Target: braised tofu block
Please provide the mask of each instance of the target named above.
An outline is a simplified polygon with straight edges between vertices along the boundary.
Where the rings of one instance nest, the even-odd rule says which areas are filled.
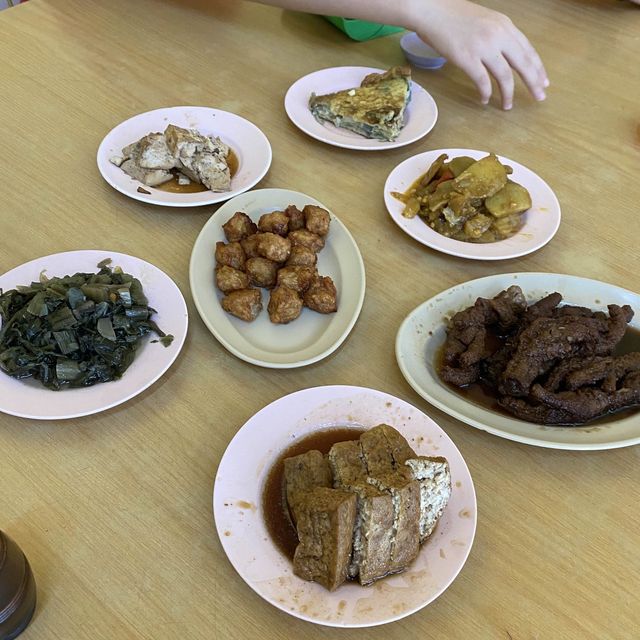
[[[418,554],[420,543],[420,486],[419,482],[410,478],[410,474],[401,469],[391,473],[370,478],[369,482],[379,490],[390,494],[393,507],[393,516],[391,554],[389,573],[394,573],[405,570]]]
[[[315,267],[293,266],[280,268],[277,274],[277,284],[285,286],[302,294],[307,290],[317,274]]]
[[[212,191],[226,191],[230,190],[231,177],[227,159],[229,148],[219,138],[203,135],[194,129],[187,129],[170,124],[165,131],[165,136],[169,150],[177,160],[176,166],[181,172],[192,180],[202,184]]]
[[[233,291],[229,293],[222,299],[221,303],[224,310],[242,320],[249,322],[255,320],[262,308],[261,294],[259,290],[251,288]]]
[[[421,543],[430,536],[446,506],[451,494],[451,477],[448,462],[444,457],[431,457],[421,456],[408,459],[404,463],[410,470],[413,478],[419,482],[420,488],[420,521],[419,526]]]
[[[334,479],[334,487],[355,492],[358,497],[356,522],[354,531],[352,560],[349,569],[349,577],[357,577],[362,584],[368,584],[392,572],[392,554],[394,511],[392,496],[389,492],[381,491],[369,483],[368,473],[362,457],[360,445],[358,441],[336,443],[330,450],[328,457]]]
[[[284,459],[284,478],[286,498],[294,524],[297,520],[296,509],[296,501],[300,496],[316,487],[332,487],[333,482],[331,472],[327,458],[319,451],[311,450],[306,453]]]
[[[297,530],[299,542],[294,555],[293,566],[294,573],[302,579],[317,582],[332,592],[346,580],[351,553],[353,532],[356,516],[356,496],[352,493],[324,487],[318,487],[303,495],[297,506]]]
[[[325,242],[324,238],[306,229],[301,229],[290,232],[288,237],[290,240],[292,245],[300,245],[305,246],[317,253],[324,247]]]
[[[278,264],[265,258],[259,257],[248,258],[245,264],[245,271],[249,276],[252,284],[259,287],[271,288],[276,285],[278,269]]]
[[[215,256],[216,260],[219,265],[225,265],[240,270],[244,270],[246,258],[240,242],[230,242],[228,245],[223,242],[216,242]]]
[[[253,234],[243,238],[240,242],[243,249],[247,258],[259,257],[258,245],[259,245],[262,235],[263,234],[257,233]]]
[[[306,205],[303,209],[303,213],[305,217],[305,226],[307,230],[322,237],[326,236],[329,232],[330,218],[329,212],[320,207],[313,205]]]
[[[285,262],[289,257],[291,249],[291,242],[288,238],[284,238],[276,234],[269,232],[259,234],[260,236],[257,247],[259,256],[281,263]]]
[[[262,232],[270,232],[282,236],[286,236],[289,230],[289,218],[283,211],[276,211],[274,212],[268,213],[261,216],[258,223],[258,229]]]
[[[272,290],[268,306],[268,311],[271,322],[278,324],[286,324],[298,318],[302,310],[303,304],[302,299],[296,291],[285,286],[278,286]]]
[[[148,186],[154,187],[169,181],[173,178],[173,174],[168,171],[160,169],[144,169],[140,167],[132,160],[126,160],[119,166],[126,174]]]
[[[293,205],[289,205],[285,210],[285,213],[289,219],[288,231],[290,232],[305,228],[305,218],[303,212]]]
[[[215,271],[216,285],[224,294],[237,290],[248,288],[250,283],[249,276],[245,273],[237,269],[225,265],[217,267]]]
[[[304,294],[304,304],[309,308],[320,313],[332,313],[337,311],[337,293],[336,288],[331,278],[327,276],[318,276],[313,281]]]
[[[303,266],[314,267],[317,262],[317,254],[308,247],[301,245],[292,245],[290,256],[286,262],[286,266]]]
[[[240,241],[256,233],[257,231],[257,226],[245,212],[236,212],[227,222],[222,225],[226,238],[230,242]]]
[[[415,453],[406,440],[397,430],[387,424],[381,424],[366,431],[360,438],[360,443],[364,462],[370,475],[375,476],[388,474],[404,467],[404,462],[411,457],[415,457]]]

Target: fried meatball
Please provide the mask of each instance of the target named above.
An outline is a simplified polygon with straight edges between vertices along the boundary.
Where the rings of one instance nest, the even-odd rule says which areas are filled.
[[[276,285],[276,281],[278,268],[278,264],[265,258],[258,257],[248,259],[245,266],[246,273],[249,275],[251,283],[256,286],[270,288]]]
[[[246,258],[244,250],[239,242],[233,242],[226,244],[223,242],[216,242],[215,259],[219,265],[226,265],[239,270],[243,270],[245,264]]]
[[[219,289],[225,294],[235,290],[245,289],[249,287],[250,282],[249,277],[246,273],[226,265],[223,265],[216,268],[215,272],[216,284]]]
[[[337,311],[337,295],[336,288],[331,278],[327,276],[320,276],[315,278],[307,290],[304,294],[304,302],[307,307],[319,313],[331,313]]]
[[[280,269],[277,274],[277,282],[278,286],[285,286],[300,293],[306,291],[318,273],[315,267],[299,266],[288,266]]]
[[[324,238],[306,229],[300,229],[289,233],[288,237],[293,245],[302,245],[307,247],[317,253],[324,247]]]
[[[236,212],[226,223],[222,225],[226,237],[229,242],[236,242],[257,232],[257,226],[248,215],[242,212]]]
[[[256,318],[262,309],[261,292],[257,289],[250,288],[232,291],[222,299],[221,303],[224,310],[233,315],[245,321],[250,322]]]
[[[292,246],[290,255],[286,263],[286,266],[307,266],[312,267],[316,265],[317,261],[317,254],[312,250],[310,248],[303,245],[296,244]]]
[[[260,217],[258,224],[259,231],[264,232],[271,232],[281,236],[286,236],[289,230],[289,218],[283,211],[276,211],[274,212],[265,214]]]
[[[285,209],[285,213],[289,219],[289,232],[294,231],[305,228],[305,218],[303,212],[294,205],[290,205]]]
[[[258,244],[260,240],[261,234],[256,233],[249,236],[241,240],[240,242],[243,249],[247,258],[252,258],[258,256]]]
[[[313,205],[306,205],[303,210],[303,213],[305,217],[305,223],[306,229],[322,237],[326,236],[329,230],[330,218],[329,212],[320,207]]]
[[[285,324],[297,319],[302,310],[303,302],[297,292],[285,286],[279,286],[272,290],[268,306],[268,311],[271,322],[279,324]]]
[[[284,238],[274,233],[267,232],[261,234],[257,245],[259,256],[281,263],[286,261],[290,255],[291,247],[291,242],[288,238]]]

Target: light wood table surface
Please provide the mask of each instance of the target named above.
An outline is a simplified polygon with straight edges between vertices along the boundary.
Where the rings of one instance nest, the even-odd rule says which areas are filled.
[[[0,273],[38,256],[67,250],[101,248],[132,254],[157,265],[175,279],[188,301],[191,325],[183,353],[162,380],[130,402],[98,415],[69,421],[36,422],[0,414],[0,527],[19,542],[31,562],[38,584],[39,606],[24,639],[150,639],[343,638],[632,639],[640,635],[640,572],[639,447],[591,453],[548,450],[514,443],[466,426],[425,403],[403,379],[394,358],[394,336],[403,318],[419,303],[447,287],[479,276],[516,271],[558,272],[590,277],[640,291],[640,83],[638,77],[640,10],[627,2],[584,0],[493,1],[486,3],[509,14],[536,44],[552,80],[546,103],[533,103],[520,83],[513,112],[480,106],[469,80],[449,65],[437,72],[415,72],[415,78],[434,95],[441,113],[430,136],[408,147],[376,154],[339,150],[308,138],[289,122],[283,108],[283,95],[294,79],[319,68],[343,65],[386,67],[403,62],[397,35],[357,45],[321,19],[246,3],[197,0],[33,0],[0,14],[0,221]],[[438,422],[460,448],[476,483],[479,517],[476,541],[463,571],[447,591],[427,608],[392,625],[368,630],[329,630],[292,618],[264,602],[238,577],[223,552],[212,521],[211,500],[214,472],[229,441],[246,420],[271,401],[302,388],[329,384],[356,384],[382,390],[415,404]],[[205,105],[235,112],[255,122],[268,136],[275,152],[272,167],[258,187],[282,187],[309,193],[332,208],[355,236],[365,261],[368,285],[363,311],[352,334],[335,354],[320,363],[298,370],[268,370],[238,361],[215,340],[198,317],[188,286],[188,262],[194,241],[214,207],[176,210],[144,205],[120,195],[102,180],[94,163],[97,146],[109,129],[134,114],[159,107],[182,104]],[[561,201],[564,220],[552,243],[526,258],[494,263],[457,259],[429,250],[400,232],[385,211],[381,191],[387,174],[397,163],[421,151],[446,147],[491,148],[532,168],[547,180]]]

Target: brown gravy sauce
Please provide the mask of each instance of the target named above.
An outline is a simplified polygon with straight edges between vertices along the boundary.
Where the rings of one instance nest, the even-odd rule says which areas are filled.
[[[195,193],[207,191],[207,187],[200,183],[194,182],[193,181],[186,185],[180,185],[178,182],[178,170],[172,170],[174,177],[169,181],[157,186],[155,188],[165,192],[176,193]],[[235,175],[238,169],[239,161],[237,156],[231,148],[227,157],[227,163],[229,167],[231,178]]]
[[[262,492],[262,507],[267,530],[277,548],[287,557],[292,560],[298,543],[297,533],[290,517],[285,495],[284,480],[284,459],[315,449],[324,454],[328,453],[333,445],[340,442],[358,439],[365,430],[355,427],[336,427],[322,429],[306,436],[297,441],[281,453],[270,469]]]
[[[473,404],[508,417],[514,418],[513,414],[507,411],[498,404],[500,396],[496,390],[482,380],[463,387],[458,387],[449,383],[444,383],[451,390]],[[629,327],[612,354],[617,356],[640,351],[640,329]],[[607,414],[594,420],[574,426],[597,426],[613,422],[627,417],[640,410],[640,407],[633,407]],[[440,370],[444,354],[444,343],[436,356],[436,371]],[[493,343],[501,343],[502,339],[497,335],[489,333],[489,341]],[[573,426],[571,425],[547,425],[551,427]]]

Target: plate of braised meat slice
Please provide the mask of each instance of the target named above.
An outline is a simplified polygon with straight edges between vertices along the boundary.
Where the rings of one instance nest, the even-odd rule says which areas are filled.
[[[569,275],[538,273],[513,273],[482,278],[458,285],[431,298],[412,311],[401,326],[396,339],[396,355],[400,369],[411,386],[432,404],[469,425],[518,442],[552,448],[586,450],[616,448],[640,443],[640,316],[640,294],[602,282]]]
[[[337,627],[363,627],[383,624],[408,616],[433,601],[450,585],[461,570],[471,550],[478,516],[473,482],[462,456],[448,436],[429,417],[408,403],[383,392],[353,386],[327,386],[302,390],[284,397],[261,409],[239,430],[227,448],[217,470],[213,499],[214,518],[220,539],[229,560],[246,583],[264,599],[290,615],[319,624]]]
[[[190,262],[190,282],[195,304],[205,324],[224,347],[243,360],[265,367],[286,368],[308,365],[325,357],[341,345],[355,324],[364,301],[365,277],[363,261],[354,239],[339,219],[320,202],[302,193],[281,189],[252,190],[227,202],[205,224],[195,243]]]

